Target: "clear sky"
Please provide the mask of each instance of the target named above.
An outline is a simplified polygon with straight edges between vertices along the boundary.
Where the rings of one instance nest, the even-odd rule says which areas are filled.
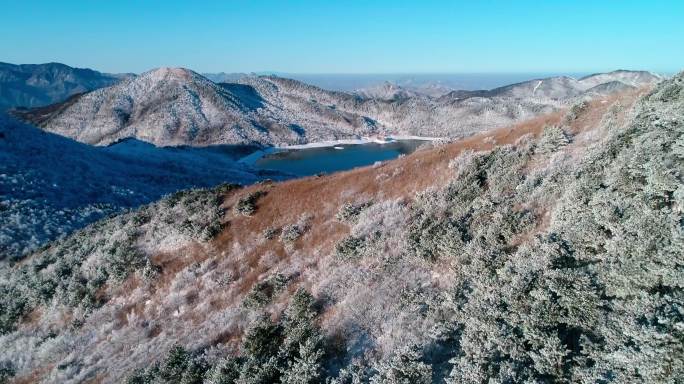
[[[382,0],[296,1],[253,1],[53,0],[0,0],[0,61],[16,63],[62,62],[71,66],[88,67],[109,72],[141,72],[158,66],[183,66],[202,72],[242,72],[275,71],[295,73],[443,73],[466,72],[592,72],[621,68],[673,72],[684,68],[684,0],[620,1],[615,0],[573,1],[486,1],[386,1]]]

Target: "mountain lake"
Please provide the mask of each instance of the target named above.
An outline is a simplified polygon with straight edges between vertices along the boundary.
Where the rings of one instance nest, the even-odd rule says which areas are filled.
[[[308,176],[325,173],[331,173],[371,165],[376,162],[390,160],[414,152],[419,146],[429,141],[423,140],[411,139],[409,140],[396,140],[385,143],[378,143],[374,142],[355,144],[338,144],[334,146],[298,148],[294,149],[284,148],[272,149],[271,153],[254,154],[243,160],[258,169],[269,170],[274,170],[298,176]]]

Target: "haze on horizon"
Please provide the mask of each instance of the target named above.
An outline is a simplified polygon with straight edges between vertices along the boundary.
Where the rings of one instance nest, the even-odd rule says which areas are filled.
[[[44,0],[29,3],[5,1],[0,19],[0,61],[15,63],[57,62],[109,72],[141,72],[160,66],[182,66],[201,72],[220,72],[343,73],[350,74],[373,73],[587,73],[625,68],[670,73],[680,70],[679,63],[684,62],[684,51],[675,48],[684,40],[684,26],[680,19],[684,12],[684,3],[670,0],[653,3],[644,1],[577,1],[565,4],[526,1],[452,2],[373,2],[259,1],[204,2],[199,4],[180,1],[56,2]]]

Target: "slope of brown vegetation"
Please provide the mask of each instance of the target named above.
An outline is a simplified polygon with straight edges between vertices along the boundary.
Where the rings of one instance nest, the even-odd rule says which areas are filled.
[[[261,189],[267,190],[268,194],[258,202],[258,212],[252,217],[242,217],[235,214],[228,218],[230,224],[217,241],[216,246],[220,249],[228,249],[232,243],[257,238],[267,227],[280,227],[294,222],[302,215],[311,214],[313,218],[307,241],[298,242],[298,249],[313,256],[318,252],[329,252],[332,244],[336,243],[347,230],[347,226],[335,222],[334,217],[340,207],[347,201],[388,200],[413,197],[417,193],[430,188],[439,188],[448,182],[451,172],[448,166],[450,161],[466,150],[485,151],[501,145],[513,144],[526,135],[538,136],[545,126],[563,124],[564,111],[539,117],[513,126],[479,134],[433,149],[420,150],[402,158],[384,163],[379,166],[371,166],[319,177],[311,177],[264,185],[254,185],[228,196],[225,203],[229,206],[234,205],[239,197]],[[567,125],[572,133],[577,134],[597,125],[609,109],[617,103],[629,107],[646,89],[591,101],[585,112]],[[279,255],[285,254],[277,241],[273,240],[254,250],[246,259],[255,260],[267,249],[275,248]]]
[[[212,301],[212,310],[220,310],[239,303],[240,297],[276,265],[282,265],[305,263],[310,271],[320,262],[320,258],[331,253],[335,244],[349,233],[348,226],[335,220],[335,215],[344,203],[373,200],[382,201],[413,198],[415,194],[430,188],[440,188],[448,182],[452,172],[448,163],[466,150],[486,151],[502,145],[513,144],[527,135],[538,136],[545,126],[563,124],[566,112],[562,111],[529,120],[513,126],[479,134],[431,149],[422,149],[402,158],[380,164],[328,175],[309,177],[278,183],[262,183],[231,192],[226,196],[224,206],[232,208],[240,198],[250,193],[263,190],[268,193],[257,202],[257,212],[252,216],[243,216],[234,213],[232,209],[227,209],[226,227],[213,243],[210,251],[200,246],[182,250],[183,258],[174,253],[154,257],[162,266],[164,273],[157,288],[161,290],[175,273],[191,265],[215,257],[229,261],[229,268],[238,276],[236,296]],[[630,106],[645,90],[628,92],[592,101],[580,117],[566,124],[572,133],[579,133],[597,125],[611,107],[617,103]],[[277,238],[264,240],[262,233],[269,228],[281,228],[297,222],[303,216],[310,217],[307,232],[289,248]]]

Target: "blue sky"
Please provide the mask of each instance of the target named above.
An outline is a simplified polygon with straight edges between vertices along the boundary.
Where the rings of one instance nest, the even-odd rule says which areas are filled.
[[[621,68],[673,72],[684,68],[684,1],[551,1],[354,1],[154,1],[150,0],[68,1],[0,0],[0,61],[18,63],[59,62],[111,72],[139,72],[161,66],[183,66],[202,72],[232,72],[275,71],[295,73],[407,73],[508,72],[592,72]]]

